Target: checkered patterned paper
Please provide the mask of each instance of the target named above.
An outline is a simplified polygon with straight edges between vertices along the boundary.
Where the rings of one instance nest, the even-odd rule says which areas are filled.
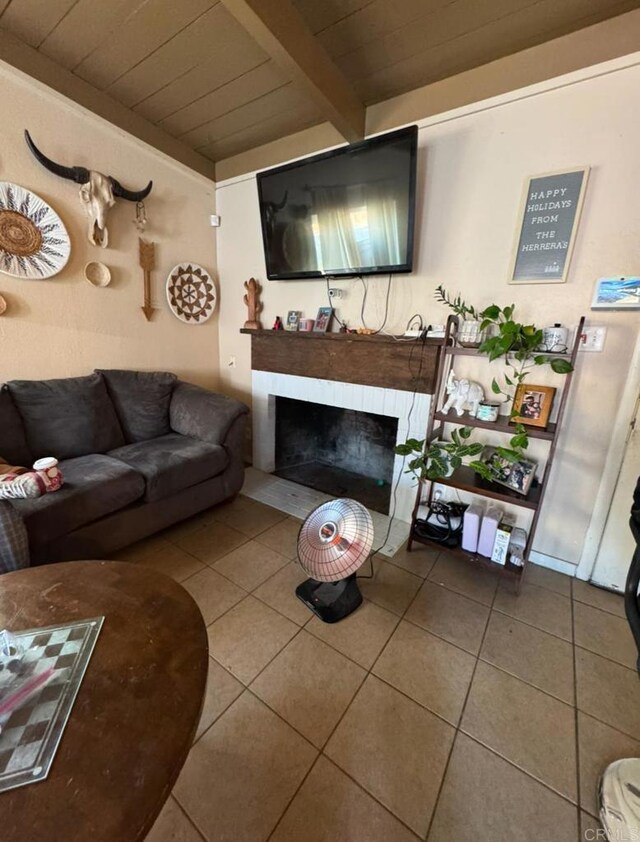
[[[34,665],[34,676],[52,667],[54,671],[53,677],[40,692],[12,713],[0,732],[0,792],[44,779],[48,774],[103,622],[104,616],[63,625],[29,630],[14,633],[26,650],[23,660]],[[0,671],[0,696],[8,686],[11,677],[8,670]]]

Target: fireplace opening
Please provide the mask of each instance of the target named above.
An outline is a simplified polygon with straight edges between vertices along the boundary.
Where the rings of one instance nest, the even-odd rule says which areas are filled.
[[[277,396],[276,404],[275,475],[336,497],[351,497],[374,511],[388,515],[391,497],[398,418],[291,399]]]

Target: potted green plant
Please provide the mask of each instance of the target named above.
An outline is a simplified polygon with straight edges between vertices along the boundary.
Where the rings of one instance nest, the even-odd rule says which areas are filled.
[[[557,374],[567,374],[574,369],[567,359],[538,352],[543,340],[543,331],[532,324],[523,324],[514,320],[515,304],[502,308],[494,304],[481,311],[469,304],[459,295],[452,299],[441,284],[435,291],[436,300],[446,305],[460,318],[466,321],[468,316],[479,323],[480,334],[493,327],[492,335],[479,342],[479,352],[488,355],[490,362],[503,357],[507,370],[504,376],[504,389],[494,377],[491,386],[493,393],[505,397],[506,401],[512,403],[518,386],[522,384],[534,367],[548,364]],[[421,479],[436,479],[447,475],[444,469],[449,472],[462,464],[461,457],[479,455],[483,448],[482,444],[469,442],[472,430],[466,426],[452,433],[453,442],[449,445],[433,443],[425,449],[424,442],[411,439],[396,448],[396,453],[407,455],[416,452],[423,454],[412,459],[408,469]],[[508,447],[497,447],[494,452],[507,461],[514,463],[525,457],[529,442],[526,426],[516,424]],[[473,460],[468,465],[478,474],[489,481],[497,479],[494,465],[478,460]],[[460,453],[461,438],[466,449],[472,448],[474,453]],[[512,407],[511,417],[517,415]],[[460,435],[460,440],[455,438],[457,431]]]
[[[452,300],[440,284],[435,291],[436,300],[446,305],[458,316],[468,313],[481,317],[480,330],[484,332],[493,327],[492,335],[483,339],[479,346],[480,353],[487,354],[491,362],[503,356],[505,364],[509,370],[503,378],[508,389],[503,389],[494,377],[491,388],[495,395],[502,395],[509,401],[513,401],[517,387],[524,382],[533,368],[547,364],[558,374],[567,374],[574,369],[568,360],[549,354],[540,353],[539,349],[543,341],[543,331],[532,324],[519,323],[514,320],[515,304],[502,308],[494,304],[479,312],[458,296]]]
[[[453,471],[462,466],[464,459],[477,456],[482,452],[483,447],[481,443],[469,442],[472,432],[471,427],[463,426],[452,431],[451,442],[436,441],[429,444],[424,440],[410,438],[406,442],[395,447],[395,453],[405,457],[412,457],[407,465],[407,473],[411,473],[420,482],[437,480],[451,475]]]

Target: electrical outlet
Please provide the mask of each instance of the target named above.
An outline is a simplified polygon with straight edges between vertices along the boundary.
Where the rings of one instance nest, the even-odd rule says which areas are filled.
[[[583,351],[594,352],[599,352],[603,351],[606,336],[607,328],[603,326],[590,326],[584,328],[580,338],[579,350]]]
[[[344,291],[339,288],[329,288],[328,293],[330,298],[340,299],[344,297]]]
[[[236,357],[232,355],[233,356],[230,356],[228,360],[227,367],[232,368],[236,368]]]

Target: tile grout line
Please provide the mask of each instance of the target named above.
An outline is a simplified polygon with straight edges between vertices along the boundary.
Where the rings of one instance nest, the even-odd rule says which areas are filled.
[[[195,738],[189,750],[190,752],[194,747],[205,735],[210,729],[231,706],[242,694],[247,688],[243,685],[242,691],[221,710],[212,721],[197,738]],[[219,666],[223,669],[222,665],[211,656],[208,656]]]
[[[581,812],[582,798],[581,787],[580,764],[579,716],[578,699],[577,672],[576,641],[574,601],[572,597],[571,604],[572,649],[573,680],[574,700],[574,724],[575,732],[574,736],[575,744],[576,782],[576,800],[577,832],[578,842],[581,842]],[[573,598],[573,584],[570,589]]]
[[[469,656],[475,658],[476,664],[474,667],[474,671],[468,688],[467,697],[470,691],[471,684],[477,668],[478,661],[482,661],[483,663],[487,663],[495,669],[508,675],[534,689],[539,691],[563,704],[567,705],[570,707],[576,707],[572,705],[564,700],[557,697],[543,689],[532,684],[526,680],[518,676],[514,676],[506,670],[499,666],[485,660],[481,656],[481,652],[484,641],[490,620],[493,611],[503,616],[507,616],[511,619],[521,622],[518,618],[514,618],[509,615],[503,615],[501,611],[493,607],[499,590],[499,582],[492,599],[492,606],[488,606],[484,603],[476,603],[482,606],[489,609],[489,614],[479,649],[477,654],[472,653],[449,640],[427,629],[425,629],[406,617],[406,615],[414,601],[415,601],[422,586],[418,590],[411,601],[404,610],[404,612],[400,615],[390,611],[389,613],[393,614],[397,618],[397,622],[389,638],[376,658],[364,678],[356,693],[345,710],[344,715],[350,706],[355,696],[362,686],[367,677],[371,674],[380,681],[400,694],[412,702],[419,705],[419,706],[433,715],[444,723],[456,729],[456,736],[458,731],[460,731],[475,742],[487,749],[500,758],[528,776],[532,779],[541,784],[555,794],[563,798],[573,805],[575,804],[566,796],[559,792],[544,781],[536,777],[507,758],[500,754],[490,746],[485,744],[481,741],[470,734],[468,734],[459,727],[462,720],[462,716],[464,712],[464,705],[458,721],[458,725],[455,725],[448,720],[443,716],[425,705],[417,701],[403,691],[399,689],[382,677],[373,672],[375,665],[387,647],[400,622],[406,622],[424,632],[432,635],[438,639],[450,645]],[[256,680],[263,670],[267,668],[272,661],[292,642],[301,630],[305,630],[317,640],[318,640],[326,645],[338,654],[344,657],[356,666],[357,666],[361,669],[365,669],[362,665],[349,656],[337,649],[330,643],[322,639],[315,636],[312,632],[307,630],[306,626],[313,618],[313,612],[311,612],[312,615],[304,626],[301,626],[298,631],[279,651],[260,671],[254,678],[251,683]],[[561,638],[551,633],[541,629],[528,623],[523,623],[523,624],[542,632],[549,634],[556,639],[560,640],[574,647],[573,640],[567,642],[566,638]],[[216,663],[233,677],[240,681],[245,689],[249,689],[250,685],[247,685],[240,679],[231,672],[212,655],[211,656]],[[261,699],[262,703],[264,704],[277,715],[307,741],[309,739],[279,715],[277,711],[273,710],[268,704]],[[423,584],[428,581],[452,593],[454,593],[460,596],[466,596],[457,591],[453,591],[444,585],[441,585],[425,578]],[[631,736],[617,728],[593,716],[592,718],[613,729],[627,736]],[[263,602],[267,606],[283,617],[291,622],[295,622],[281,613],[276,609]],[[213,621],[214,622],[221,618],[240,603],[237,603]],[[245,592],[245,596],[239,601],[242,602],[248,596],[253,596],[253,592]],[[389,611],[389,609],[383,606],[377,605],[385,610]],[[439,558],[437,556],[434,562],[433,567]],[[373,602],[375,601],[369,599],[368,601]],[[278,571],[277,571],[272,575],[276,575]],[[262,601],[259,597],[254,597]],[[330,735],[326,742],[330,739],[331,735]],[[376,798],[370,792],[369,794]],[[225,709],[226,711],[230,705]],[[415,573],[410,575],[416,575]],[[466,703],[466,697],[465,699],[465,705]],[[574,693],[575,695],[575,688]],[[435,813],[435,806],[434,811]]]
[[[431,569],[426,577],[422,578],[419,574],[413,573],[405,568],[394,564],[398,569],[403,570],[411,575],[416,576],[416,578],[422,579],[422,583],[428,581],[433,584],[443,588],[448,591],[464,598],[469,599],[477,604],[487,607],[489,607],[490,612],[494,610],[507,617],[542,632],[550,635],[558,639],[572,644],[574,643],[573,639],[570,641],[553,632],[547,630],[534,625],[531,623],[518,617],[513,616],[498,608],[494,608],[495,598],[496,594],[494,594],[491,606],[487,606],[487,604],[479,601],[473,597],[455,590],[442,583],[436,581],[428,578],[436,564],[440,556],[444,551],[437,552],[437,554]],[[218,558],[211,564],[204,561],[178,544],[172,541],[168,537],[166,540],[186,553],[210,569],[214,569],[214,571],[225,578],[233,584],[240,587],[248,593],[253,594],[255,590],[279,572],[282,568],[281,568],[258,585],[251,591],[246,591],[246,588],[239,585],[220,571],[216,570],[214,566],[226,556],[243,546],[250,541],[255,540],[259,540],[260,535],[287,519],[288,516],[267,527],[256,535],[252,537],[245,536],[246,540],[241,544]],[[528,585],[547,592],[548,592],[569,600],[571,604],[572,617],[573,615],[573,602],[574,598],[572,594],[572,590],[571,588],[569,596],[561,593],[551,588],[549,588],[543,585],[538,585],[532,582]],[[597,652],[587,649],[584,647],[579,647],[594,654],[604,658],[606,660],[610,661],[628,669],[631,669],[624,664],[623,664]],[[582,602],[593,609],[602,611],[607,614],[613,616],[618,616],[610,612],[606,611],[605,609],[601,609],[596,606],[592,606]],[[201,571],[196,571],[195,573],[191,574],[179,583],[180,584],[187,581]],[[391,557],[387,558],[386,557],[381,561],[393,564]],[[206,524],[195,531],[206,528],[213,524]],[[419,628],[423,628],[409,619],[408,621]],[[274,608],[263,601],[260,597],[255,597],[270,607]],[[226,526],[223,521],[213,521],[213,523],[221,523]],[[405,609],[405,611],[401,616],[402,620],[408,609]],[[288,559],[287,564],[291,561],[295,561],[296,559]],[[369,580],[374,577],[364,577]],[[458,645],[452,642],[452,645],[456,646]],[[468,651],[465,650],[458,646],[463,651]],[[437,633],[435,636],[440,637]],[[571,577],[567,577],[571,581]],[[444,637],[440,639],[446,640]],[[386,606],[379,606],[384,608]],[[277,611],[279,609],[272,609]],[[253,499],[252,497],[247,499]],[[286,566],[286,564],[282,566],[282,567]],[[369,600],[373,602],[375,600]],[[272,548],[266,547],[270,549]],[[236,527],[229,527],[232,528]]]
[[[208,656],[223,670],[242,685],[242,690],[216,717],[197,739],[191,745],[190,751],[245,692],[250,692],[252,696],[264,705],[314,748],[319,751],[316,746],[312,744],[308,738],[288,722],[276,711],[250,689],[251,685],[259,676],[272,662],[278,655],[282,653],[305,627],[299,627],[296,632],[284,645],[260,670],[251,680],[248,685],[230,670],[216,658],[213,654],[209,653]],[[237,603],[226,611],[213,621],[210,625],[212,625],[227,614],[244,600],[245,596],[241,601]]]
[[[364,792],[411,832],[417,838],[419,838],[418,834],[401,819],[384,805],[374,794],[370,792],[361,784],[357,781],[327,754],[325,754],[325,750],[330,741],[342,722],[353,703],[355,699],[359,694],[368,678],[372,675],[373,668],[386,648],[391,638],[392,637],[410,606],[413,602],[422,586],[420,586],[413,597],[400,616],[395,615],[398,619],[396,624],[387,641],[379,654],[374,660],[369,669],[365,670],[365,674],[350,700],[331,731],[319,750],[318,756],[312,765],[312,768],[314,766],[320,756],[324,757],[330,762],[334,764],[341,772],[345,774]],[[269,842],[283,818],[299,791],[311,770],[311,768],[290,800],[275,825],[267,840]],[[324,641],[317,638],[316,639],[328,646],[334,651],[338,651]],[[343,653],[338,653],[346,657],[353,663],[357,663]],[[375,571],[370,580],[375,579],[376,575]],[[286,722],[290,727],[294,727],[290,723]],[[411,699],[413,703],[418,704],[415,700]],[[361,665],[357,665],[362,669],[364,669]],[[379,677],[374,674],[374,678],[378,678]],[[424,706],[419,705],[425,710]],[[283,647],[282,651],[287,647]],[[389,686],[387,682],[383,682]],[[403,692],[402,695],[407,696]],[[451,723],[447,723],[446,724],[451,725]]]
[[[514,769],[518,770],[528,778],[541,786],[554,795],[565,801],[573,807],[579,806],[576,801],[573,801],[570,797],[556,789],[551,785],[535,775],[504,755],[488,744],[483,742],[477,737],[465,731],[461,728],[457,730],[464,736],[478,745],[485,749],[493,755],[501,760]]]
[[[492,663],[482,658],[480,654],[480,649],[477,655],[468,651],[457,644],[448,639],[441,636],[432,630],[426,629],[421,626],[405,616],[407,613],[422,586],[421,585],[411,602],[404,611],[402,615],[396,615],[394,616],[399,617],[399,621],[396,625],[395,629],[391,636],[392,636],[400,621],[407,622],[416,628],[420,629],[420,630],[432,635],[442,641],[448,644],[453,646],[460,651],[486,663],[490,664],[493,667],[506,674],[511,676],[533,688],[548,695],[553,698],[565,704],[569,704],[569,703],[553,694],[548,692],[542,688],[538,687],[526,680],[509,672],[498,665]],[[492,605],[489,609],[489,620],[492,612],[495,611],[502,616],[508,617],[509,619],[513,620],[543,633],[548,634],[554,638],[563,642],[567,643],[572,646],[574,661],[575,659],[575,649],[577,645],[575,644],[575,640],[573,639],[570,641],[544,629],[539,628],[538,626],[534,626],[533,624],[521,619],[505,613],[499,609],[493,607],[493,603],[494,603],[497,596],[498,589],[497,588],[492,601]],[[232,584],[244,591],[245,591],[245,594],[239,602],[235,604],[228,609],[222,614],[214,620],[208,625],[213,625],[216,621],[224,616],[246,598],[246,596],[253,596],[257,599],[264,605],[277,613],[285,619],[295,623],[296,621],[291,620],[291,618],[284,614],[280,611],[267,603],[258,596],[255,595],[255,590],[257,590],[264,582],[259,585],[252,591],[246,591],[246,589],[229,579],[222,573],[216,570],[213,571],[220,575]],[[479,605],[481,605],[486,608],[488,607],[485,603],[481,603],[466,595],[447,587],[446,585],[438,583],[433,580],[428,579],[429,574],[430,576],[431,571],[437,562],[441,554],[442,553],[438,553],[434,561],[431,569],[427,575],[422,581],[422,585],[427,581],[438,586],[449,592],[469,599]],[[633,734],[629,734],[625,731],[623,731],[617,726],[612,725],[609,723],[590,713],[588,715],[595,720],[620,733],[624,735],[633,739],[637,739]],[[563,594],[559,594],[558,592],[548,588],[544,588],[543,586],[536,585],[533,583],[529,583],[529,584],[546,591],[557,594],[559,596],[566,598],[571,602],[571,607],[572,617],[573,619],[573,606],[574,598],[572,594],[568,597]],[[577,648],[587,651],[594,655],[598,657],[602,657],[603,659],[622,667],[626,669],[630,669],[621,663],[614,661],[599,653],[578,646]],[[225,555],[227,555],[252,540],[257,540],[258,536],[262,534],[269,529],[273,527],[271,526],[267,527],[254,538],[246,538],[245,542],[227,553]],[[180,549],[190,555],[204,565],[204,569],[209,569],[213,570],[214,568],[208,564],[192,554],[185,550],[181,547],[179,545],[175,544]],[[347,658],[359,667],[364,668],[351,658],[325,641],[321,641],[326,643],[335,651]],[[235,675],[231,672],[212,655],[210,656],[227,672],[233,677],[240,681]],[[423,705],[420,705],[448,724],[452,724],[435,712]],[[194,576],[203,571],[201,570],[197,571],[184,579],[178,584],[182,584],[187,581]],[[412,573],[404,568],[398,565],[393,565],[401,570],[403,570],[411,575],[416,576],[416,578],[423,578],[417,575],[419,574]],[[389,641],[387,642],[377,657],[372,668],[375,664],[379,658],[386,647]],[[574,699],[576,699],[576,703],[575,706],[578,711],[577,704],[577,695],[575,685],[575,679],[574,682]],[[265,582],[274,576],[283,569],[286,565],[285,565],[269,577]],[[374,600],[368,599],[379,607],[383,608],[389,612],[389,609],[379,605]],[[310,617],[302,628],[306,628],[306,626],[310,621],[313,617]],[[605,611],[603,612],[611,616],[618,616],[610,612]],[[381,678],[374,673],[374,675],[385,683],[388,684],[385,680]],[[214,564],[225,557],[223,555],[214,562]],[[588,607],[597,608],[596,606],[591,606],[586,603],[580,603],[588,605]],[[204,528],[213,524],[207,524],[200,528]],[[222,523],[222,521],[213,521],[213,523]],[[295,561],[295,559],[292,559],[287,562],[287,564],[292,562],[290,561]],[[384,558],[384,560],[388,563],[393,563]],[[241,682],[245,688],[248,686]],[[411,697],[408,696],[406,697],[414,701]],[[390,686],[397,690],[393,685],[388,685]],[[275,525],[283,521],[278,521]],[[391,614],[396,612],[390,611]],[[321,640],[319,637],[315,639]],[[572,632],[572,639],[574,636]],[[479,743],[483,746],[485,744]],[[520,767],[515,766],[519,769]],[[597,610],[602,610],[601,608]],[[308,632],[311,634],[313,632]],[[296,634],[294,637],[298,635]],[[287,643],[285,646],[289,644]],[[474,673],[475,675],[475,668]],[[402,692],[403,691],[397,691]]]
[[[582,606],[598,611],[610,617],[613,617],[621,620],[625,623],[626,618],[615,612],[583,601],[573,596],[572,602],[577,603]]]
[[[283,810],[272,829],[266,838],[266,842],[270,841],[284,817],[290,807],[318,762],[318,761],[323,755],[321,750],[317,750],[316,756],[307,771],[302,778],[299,784],[296,788],[292,796],[286,804]],[[260,698],[259,700],[264,704],[264,703]],[[285,723],[290,727],[289,723]]]
[[[564,794],[555,789],[545,781],[535,776],[528,771],[512,761],[508,758],[502,755],[489,745],[484,743],[473,735],[463,731],[458,723],[458,727],[439,714],[412,698],[387,681],[383,678],[372,672],[375,665],[390,641],[387,642],[375,660],[370,670],[368,670],[363,680],[354,694],[347,707],[321,749],[319,749],[309,741],[309,739],[290,723],[277,711],[272,708],[269,704],[254,693],[249,685],[244,684],[240,679],[236,679],[242,684],[243,689],[239,696],[246,691],[250,692],[259,701],[263,704],[286,725],[293,730],[303,739],[318,751],[318,756],[308,771],[300,785],[292,797],[273,830],[270,838],[286,812],[311,770],[316,763],[319,756],[322,755],[337,766],[340,770],[343,773],[353,781],[355,785],[375,801],[388,813],[407,828],[411,833],[415,835],[415,831],[407,825],[387,807],[372,793],[367,790],[360,782],[353,778],[350,774],[324,753],[324,749],[347,712],[356,696],[361,689],[367,677],[371,674],[384,684],[410,701],[427,711],[448,726],[454,728],[455,734],[450,753],[453,751],[456,737],[459,732],[463,733],[466,737],[490,752],[491,753],[536,782],[550,792],[566,801],[573,806],[580,809],[579,805]],[[208,731],[228,709],[237,700],[238,696],[221,712],[201,736],[199,739]],[[362,666],[326,642],[316,638],[318,640],[328,646],[334,651],[351,661],[355,665],[362,669]],[[301,627],[291,639],[271,660],[273,660],[282,652],[305,627]],[[238,678],[211,655],[212,659],[223,669],[233,677]],[[397,627],[404,617],[399,617],[393,632],[390,636],[390,640]],[[441,785],[441,789],[448,766],[448,761],[443,774]],[[434,804],[432,820],[436,810],[439,796]],[[469,694],[473,678],[472,676],[467,694]],[[480,659],[478,655],[476,658],[476,666]],[[460,714],[459,723],[462,721],[462,713]],[[256,679],[260,673],[259,672],[252,681]],[[562,700],[557,700],[565,704],[567,703]],[[270,662],[262,669],[266,669]],[[466,650],[461,650],[469,654]],[[538,688],[533,688],[544,692]],[[519,680],[523,680],[516,677]],[[523,683],[529,683],[523,681]],[[487,626],[488,629],[488,621]]]
[[[231,579],[219,570],[215,569],[215,565],[229,555],[254,540],[258,540],[258,537],[282,521],[278,521],[277,523],[267,527],[255,536],[251,537],[244,536],[246,540],[235,547],[217,558],[211,563],[204,561],[193,553],[183,548],[179,543],[171,542],[168,538],[167,541],[199,562],[204,565],[203,569],[196,571],[177,583],[181,585],[190,579],[207,569],[213,570],[213,571],[244,591],[248,594],[252,594],[254,592],[245,590],[247,589]],[[286,563],[263,581],[256,585],[255,590],[275,575],[294,559],[287,559]],[[261,545],[267,549],[272,550],[266,545]],[[214,521],[214,523],[223,523],[219,521]],[[209,523],[207,526],[213,525]],[[243,535],[245,533],[238,533]],[[208,527],[204,526],[203,529]],[[274,550],[272,552],[278,552]]]
[[[475,660],[474,666],[465,697],[455,729],[453,738],[445,766],[443,772],[426,833],[424,839],[427,840],[431,832],[444,786],[445,781],[464,715],[473,684],[480,659],[480,656],[489,625],[493,609],[500,585],[500,581],[498,579],[486,620],[482,637]]]
[[[419,578],[421,583],[413,598],[404,610],[400,615],[390,612],[395,615],[397,621],[388,639],[380,651],[375,658],[370,668],[366,672],[365,676],[349,702],[344,712],[329,736],[324,743],[322,748],[318,750],[318,755],[310,767],[293,796],[285,808],[269,836],[270,839],[293,801],[310,773],[317,763],[318,759],[321,755],[329,757],[323,752],[329,741],[339,726],[368,677],[373,674],[376,678],[399,693],[429,712],[450,726],[455,728],[454,738],[442,779],[438,795],[434,804],[433,811],[427,832],[428,837],[434,819],[452,753],[454,748],[458,733],[462,730],[460,726],[467,703],[479,661],[486,663],[480,654],[483,646],[491,616],[493,611],[497,613],[508,617],[511,619],[533,628],[565,642],[569,642],[572,647],[574,668],[574,707],[576,718],[576,743],[578,739],[577,724],[578,707],[577,704],[576,668],[575,664],[576,660],[576,648],[585,648],[583,647],[576,647],[575,636],[574,604],[575,598],[572,593],[568,598],[571,603],[572,631],[572,639],[569,641],[554,634],[525,621],[507,614],[494,607],[498,591],[498,587],[494,593],[483,635],[477,655],[475,655],[462,648],[429,630],[423,628],[410,620],[406,619],[406,615],[409,609],[415,600],[424,582],[428,581],[441,587],[448,591],[472,600],[474,602],[479,602],[473,598],[447,587],[447,586],[428,578],[432,571],[440,555],[439,553],[435,559],[428,574],[424,578],[418,574],[413,573],[400,565],[393,565],[393,566]],[[455,647],[466,654],[475,658],[474,670],[469,685],[462,711],[458,720],[458,725],[454,726],[446,719],[428,708],[395,687],[373,672],[375,665],[378,661],[389,644],[399,625],[403,621],[409,622],[413,626],[437,638],[442,640],[446,643]],[[521,771],[529,777],[541,784],[555,794],[566,800],[577,808],[578,818],[578,829],[580,826],[580,813],[581,809],[580,804],[579,777],[579,762],[578,747],[576,744],[576,768],[578,780],[577,805],[561,793],[547,785],[545,782],[540,780],[507,759],[494,750],[489,746],[485,746],[482,742],[476,739],[471,735],[466,735],[467,737],[485,748],[508,763]],[[416,833],[407,825],[379,801],[376,796],[366,790],[363,786],[340,767],[337,767],[352,780],[357,787],[371,797],[388,813],[407,828],[412,834]],[[265,666],[260,671],[251,681],[255,681],[262,672],[299,634],[305,627],[306,625],[299,628],[293,636]],[[245,541],[233,550],[228,551],[232,552],[252,540],[257,540],[262,534],[285,520],[286,516],[279,521],[267,527],[255,536],[245,536]],[[167,538],[168,543],[178,547],[179,549],[205,565],[204,569],[214,569],[211,564],[206,563],[173,541]],[[341,655],[362,669],[363,667],[343,652],[337,649],[330,643],[317,637],[316,639],[328,646],[334,651]],[[517,676],[513,677],[534,688],[552,697],[565,704],[567,704],[563,699],[559,699],[551,694],[522,679]],[[592,606],[578,599],[577,601],[595,610],[597,610],[609,616],[617,616],[614,612],[608,611],[597,606]],[[295,622],[285,615],[262,600],[258,595],[254,597],[280,615],[291,622]],[[551,593],[567,598],[564,594],[559,593],[553,589],[531,583],[533,586]],[[304,739],[308,742],[310,741],[275,711],[271,711],[290,727]],[[200,737],[201,738],[210,728],[236,700],[234,699],[216,718]],[[245,594],[240,601],[241,602],[249,595],[255,595],[255,592],[264,582],[256,586],[253,591],[248,591],[240,586],[241,590],[245,590]],[[594,651],[593,654],[604,659],[623,667],[628,668],[618,662],[608,658]],[[288,564],[296,559],[290,559],[280,568],[264,581],[265,582],[277,574]],[[243,691],[248,690],[255,696],[250,689],[249,685],[245,685],[241,680],[240,682],[243,686]],[[234,605],[213,621],[214,622],[220,619],[236,605]],[[220,663],[221,668],[235,678],[235,676]],[[384,557],[383,561],[393,564],[391,558]],[[502,670],[497,664],[492,666],[510,675],[506,670]],[[188,581],[195,573],[187,577],[182,581]],[[269,710],[272,710],[261,698],[260,703],[267,705]],[[222,556],[213,563],[215,564],[228,553]],[[205,524],[200,528],[205,528],[212,524]],[[210,655],[216,663],[219,663],[214,656]],[[222,572],[214,571],[226,578]],[[390,610],[384,606],[379,606],[388,611]],[[233,580],[229,580],[232,584],[237,585]],[[486,603],[478,603],[486,607]],[[601,721],[596,717],[592,717],[597,721]],[[610,727],[614,727],[606,723],[602,723]],[[217,523],[224,523],[221,521],[213,521]],[[368,600],[375,604],[375,600]],[[191,821],[190,817],[185,813],[189,819]],[[315,637],[311,632],[308,633]],[[590,652],[593,650],[585,650]],[[309,620],[313,619],[310,616]],[[330,758],[327,758],[332,762]]]
[[[211,564],[202,560],[202,559],[185,549],[183,547],[167,538],[167,541],[197,561],[204,565],[204,569],[208,569],[212,570],[220,576],[221,576],[232,584],[244,590],[246,594],[254,595],[254,593],[258,588],[278,573],[291,562],[297,560],[294,558],[288,559],[286,563],[284,564],[263,582],[260,582],[253,590],[248,591],[243,587],[220,571],[215,569],[215,565],[224,558],[247,544],[251,541],[258,540],[260,535],[282,522],[283,521],[278,521],[278,522],[267,527],[253,537],[249,537],[245,536],[246,540],[241,544],[231,550],[227,553],[225,553],[218,558]],[[540,626],[536,626],[526,620],[519,617],[515,617],[498,608],[494,608],[493,604],[495,601],[495,594],[490,608],[487,604],[465,594],[451,588],[446,585],[428,578],[431,572],[430,570],[426,577],[422,581],[423,585],[427,581],[436,586],[444,589],[449,592],[470,600],[478,605],[481,605],[485,608],[489,607],[489,611],[495,611],[503,616],[527,626],[528,626],[544,633],[550,635],[558,640],[561,640],[573,646],[576,646],[573,633],[572,634],[572,640],[570,640],[546,629],[540,628]],[[604,659],[605,660],[624,668],[635,672],[635,670],[623,663],[593,650],[594,649],[589,649],[583,646],[578,646],[578,648]],[[572,623],[573,621],[573,603],[574,601],[572,596],[568,597],[549,588],[533,583],[529,583],[531,587],[536,587],[549,593],[553,593],[565,599],[568,599],[571,604]],[[410,619],[405,620],[418,628],[419,628],[430,633],[453,646],[455,646],[463,652],[468,652],[468,650],[462,648],[462,647],[455,643],[442,637],[436,633],[424,628]],[[287,619],[291,619],[286,615],[279,611],[260,597],[256,595],[256,598],[265,605],[278,613]],[[617,615],[599,608],[596,606],[592,606],[587,603],[580,603],[594,609],[601,611],[609,616],[616,617]],[[198,570],[190,574],[178,583],[181,585],[198,574],[198,573],[202,573],[202,570]],[[402,570],[412,576],[416,576],[416,578],[421,579],[419,575],[408,570],[398,565],[394,565],[397,569]],[[400,617],[401,619],[405,619],[404,615],[407,613],[408,607]],[[393,562],[385,558],[383,561],[389,564],[393,564]],[[438,560],[439,554],[432,566],[432,570]],[[207,524],[200,528],[203,529],[213,524]],[[222,521],[214,521],[214,523],[222,523]],[[264,546],[268,549],[272,549],[265,544]],[[371,602],[375,602],[375,600],[370,599]],[[385,608],[388,612],[391,609]],[[370,577],[365,577],[369,580],[370,580]],[[547,695],[553,695],[551,692]],[[386,606],[378,606],[384,608]],[[418,591],[423,586],[421,585]],[[532,687],[537,686],[532,684]],[[396,613],[392,611],[389,613]],[[472,652],[467,654],[473,654]],[[485,663],[491,663],[490,661]],[[504,670],[502,671],[506,672],[508,671]],[[541,687],[536,689],[542,689]],[[562,698],[560,701],[564,701]]]
[[[199,827],[195,822],[189,815],[174,793],[173,788],[168,799],[173,799],[181,813],[183,814],[187,821],[194,829],[204,842],[209,842],[206,836],[201,832]],[[175,783],[174,786],[175,789]]]

